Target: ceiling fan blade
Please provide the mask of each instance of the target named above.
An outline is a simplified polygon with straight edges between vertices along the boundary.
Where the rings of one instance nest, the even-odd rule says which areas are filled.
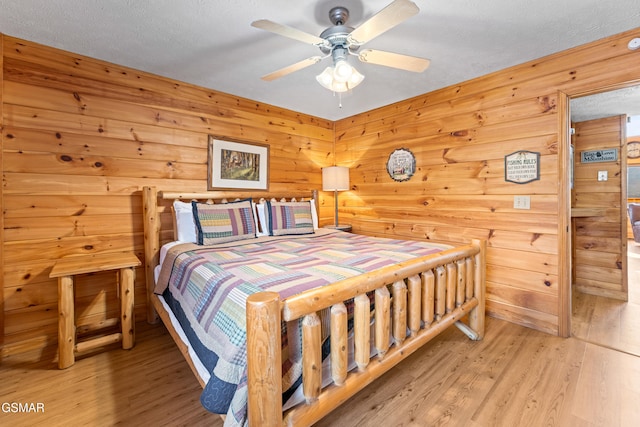
[[[289,74],[307,67],[320,62],[323,58],[320,56],[314,56],[298,62],[266,75],[262,76],[262,80],[271,81]]]
[[[367,42],[404,21],[412,16],[416,15],[419,11],[418,5],[408,0],[396,0],[394,1],[350,33],[348,37],[350,44],[361,45]]]
[[[326,40],[319,37],[291,27],[273,22],[273,21],[263,19],[252,22],[253,27],[268,31],[276,34],[309,44],[316,46],[330,46]]]
[[[414,72],[422,72],[429,66],[430,62],[428,59],[378,50],[366,49],[359,53],[358,57],[361,62],[386,66]]]

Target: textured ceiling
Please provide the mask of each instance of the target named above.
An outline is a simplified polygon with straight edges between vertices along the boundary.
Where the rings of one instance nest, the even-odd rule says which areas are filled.
[[[637,27],[640,22],[639,0],[428,0],[414,0],[421,10],[417,15],[367,43],[364,47],[429,58],[432,64],[425,72],[417,74],[392,68],[351,61],[365,77],[364,83],[342,97],[342,109],[336,96],[316,83],[315,76],[331,63],[329,59],[271,82],[260,80],[261,76],[320,53],[316,47],[253,28],[251,22],[258,19],[268,19],[318,36],[329,25],[328,12],[332,6],[343,5],[350,9],[349,25],[356,27],[388,4],[392,0],[319,0],[315,1],[261,0],[0,0],[0,32],[6,34],[265,103],[332,120],[343,118],[480,76],[488,73]]]
[[[584,97],[572,99],[570,104],[571,118],[574,122],[578,122],[588,120],[625,114],[629,116],[640,117],[640,86],[610,91]]]

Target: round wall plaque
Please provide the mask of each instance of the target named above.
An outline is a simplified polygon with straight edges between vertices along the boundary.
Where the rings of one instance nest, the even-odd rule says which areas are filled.
[[[393,151],[389,156],[387,163],[387,171],[392,179],[399,182],[407,181],[414,175],[416,168],[416,162],[415,157],[411,151],[405,148],[401,148]]]

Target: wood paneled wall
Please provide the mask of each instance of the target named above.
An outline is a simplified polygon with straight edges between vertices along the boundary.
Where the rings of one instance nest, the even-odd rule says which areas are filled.
[[[572,193],[572,208],[597,208],[597,215],[587,215],[573,218],[574,271],[574,289],[591,294],[627,300],[627,251],[626,226],[627,222],[626,205],[626,174],[621,173],[626,170],[626,141],[625,137],[626,115],[574,123],[575,134],[573,138],[575,149],[574,172],[574,187]],[[618,149],[618,161],[611,162],[581,163],[581,152],[601,149]],[[597,179],[599,171],[607,172],[607,181],[601,181]]]
[[[568,304],[560,289],[561,265],[565,243],[566,190],[560,184],[568,172],[564,131],[568,126],[564,108],[558,109],[558,103],[565,102],[564,94],[573,95],[640,82],[639,53],[627,50],[628,39],[640,36],[639,29],[494,73],[489,75],[336,122],[336,164],[351,167],[351,191],[340,195],[341,222],[352,223],[355,232],[396,237],[458,242],[472,238],[488,238],[487,268],[488,314],[551,333],[559,333],[561,304]],[[540,180],[522,185],[504,181],[504,156],[518,150],[540,152]],[[409,148],[416,156],[418,171],[408,182],[394,182],[387,173],[385,167],[389,154],[399,147]],[[529,195],[531,202],[531,210],[514,209],[515,195]]]
[[[4,125],[3,104],[4,106],[3,97],[3,71],[2,73],[3,65],[3,43],[4,39],[0,34],[0,131],[3,129]],[[0,292],[0,333],[0,348],[3,347],[5,339],[4,334],[4,313],[5,309],[4,298],[4,293],[5,292]],[[4,253],[4,246],[2,243],[4,240],[4,214],[0,216],[0,277],[3,277],[4,267],[3,257]],[[3,154],[3,141],[4,139],[0,133],[0,165],[4,165]],[[4,206],[3,187],[0,185],[0,211],[4,212]],[[4,278],[2,281],[2,290],[4,291]],[[2,356],[0,353],[0,363]]]
[[[205,191],[207,178],[207,143],[209,134],[268,144],[270,148],[270,193],[276,193],[321,188],[321,167],[333,164],[334,126],[332,122],[148,74],[3,35],[2,63],[2,102],[3,210],[2,267],[4,308],[4,354],[56,344],[57,318],[57,284],[48,275],[56,259],[66,255],[110,251],[133,251],[143,260],[143,243],[141,189],[146,184],[169,190]],[[95,323],[116,315],[118,308],[113,274],[80,277],[76,289],[76,309],[79,324]],[[137,269],[135,299],[136,312],[139,320],[145,319],[144,268]],[[326,216],[332,215],[328,206]]]
[[[271,193],[321,188],[320,167],[335,163],[351,167],[351,190],[340,195],[341,221],[353,223],[354,231],[368,234],[459,243],[474,238],[488,238],[488,312],[492,315],[551,333],[558,333],[562,242],[563,191],[558,187],[566,171],[562,116],[565,94],[580,95],[597,89],[640,83],[639,53],[626,50],[628,39],[640,36],[639,29],[401,102],[334,123],[9,37],[2,36],[0,109],[2,118],[3,209],[2,264],[4,315],[4,354],[56,344],[57,307],[56,282],[47,277],[56,258],[65,255],[105,251],[130,250],[143,257],[140,191],[145,184],[172,190],[206,190],[206,135],[213,134],[269,144],[271,152]],[[80,323],[100,321],[117,310],[111,276],[105,275],[80,279],[77,298]],[[504,182],[504,156],[519,149],[541,152],[541,179],[525,185]],[[409,182],[393,182],[384,169],[389,154],[402,146],[415,153],[419,170]],[[136,280],[136,313],[144,316],[144,271],[139,269]],[[321,192],[321,218],[326,224],[332,217],[332,198]],[[514,210],[513,195],[530,195],[531,210]]]

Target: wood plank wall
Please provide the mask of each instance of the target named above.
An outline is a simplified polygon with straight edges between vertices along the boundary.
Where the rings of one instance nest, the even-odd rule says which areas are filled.
[[[0,54],[0,131],[3,129],[4,120],[3,109],[3,86],[4,88],[3,79],[3,61],[4,55]],[[4,300],[4,292],[0,292],[0,333],[0,348],[2,348],[5,340],[4,335],[4,313],[5,309]],[[0,237],[0,279],[4,277],[4,261],[3,263],[4,248],[2,243],[4,239]],[[0,132],[0,166],[4,164],[3,155],[3,144],[4,138]],[[0,186],[0,211],[4,212],[4,207],[3,186]],[[0,236],[3,237],[4,223],[4,214],[0,218]],[[3,44],[4,38],[0,36],[0,53],[3,51]]]
[[[555,334],[558,329],[559,224],[558,179],[564,166],[558,162],[559,120],[556,102],[559,91],[573,95],[640,82],[639,53],[626,50],[628,39],[640,36],[639,29],[333,123],[144,73],[6,36],[2,36],[2,103],[3,209],[2,264],[4,311],[4,354],[56,344],[56,284],[47,277],[55,259],[63,255],[102,251],[132,250],[142,258],[142,235],[140,190],[144,184],[175,190],[205,191],[207,134],[217,134],[271,145],[271,192],[320,188],[320,167],[335,163],[351,167],[351,191],[340,194],[340,219],[351,222],[357,233],[456,242],[488,238],[488,311],[492,315]],[[115,310],[113,290],[108,287],[110,277],[85,278],[78,295],[82,322],[99,321]],[[523,149],[541,152],[541,180],[525,185],[504,183],[504,155]],[[390,151],[403,146],[415,152],[419,170],[410,182],[395,183],[386,175],[385,164]],[[144,316],[144,271],[139,269],[136,280],[136,313]],[[513,210],[513,195],[531,195],[531,210]],[[331,222],[332,198],[325,203],[320,199],[322,220]]]
[[[559,212],[560,179],[567,167],[559,160],[559,142],[565,137],[560,134],[564,118],[559,116],[557,106],[559,93],[574,95],[584,94],[599,88],[611,88],[640,82],[639,53],[627,50],[627,41],[640,35],[640,29],[631,31],[468,81],[369,112],[338,121],[336,125],[336,164],[351,167],[351,190],[340,195],[341,222],[351,223],[355,232],[395,237],[457,242],[474,238],[488,238],[487,270],[488,314],[551,333],[559,333],[559,306],[565,298],[560,298],[559,279],[563,236],[558,236],[563,212]],[[522,185],[504,182],[504,156],[518,150],[540,152],[540,180]],[[418,172],[408,182],[394,182],[384,169],[389,155],[395,148],[407,148],[415,154]],[[528,195],[531,199],[531,210],[513,209],[515,195]]]
[[[575,280],[573,284],[576,289],[582,292],[624,300],[627,300],[627,276],[626,261],[627,243],[626,234],[627,214],[622,193],[626,193],[626,175],[621,174],[626,168],[626,139],[624,138],[626,126],[626,115],[574,123],[575,133],[573,138],[575,147],[574,188],[572,192],[572,208],[604,208],[602,215],[573,218],[575,234],[573,241],[575,250],[574,267]],[[589,163],[581,163],[580,152],[600,149],[618,149],[619,160],[615,162]],[[598,171],[607,171],[607,181],[598,181]]]
[[[177,191],[206,191],[207,169],[207,142],[209,134],[268,144],[270,148],[270,193],[321,189],[321,167],[333,164],[334,126],[332,122],[148,74],[3,35],[2,66],[4,80],[2,98],[3,209],[3,235],[0,249],[3,253],[4,342],[3,355],[57,344],[57,284],[48,275],[56,259],[61,256],[106,251],[133,251],[143,260],[143,243],[141,190],[146,184]],[[80,277],[76,290],[78,324],[98,323],[118,313],[113,274]],[[135,304],[138,320],[145,319],[144,269],[139,268],[136,275]],[[331,216],[331,206],[324,215]]]

